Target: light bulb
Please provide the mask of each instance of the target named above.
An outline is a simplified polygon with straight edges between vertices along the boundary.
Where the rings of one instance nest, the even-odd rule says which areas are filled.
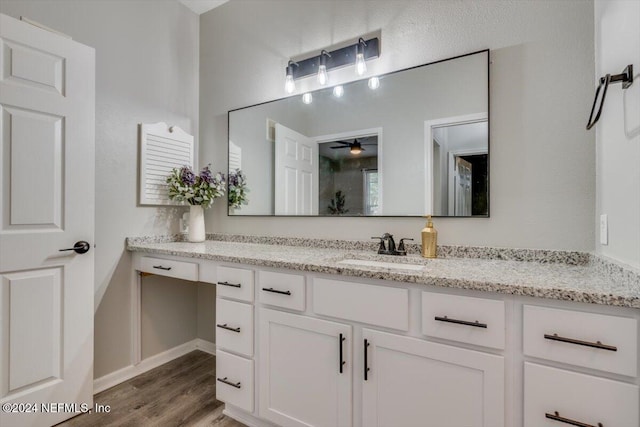
[[[374,76],[375,77],[371,77],[368,81],[368,85],[370,89],[374,90],[378,88],[379,88],[380,84],[379,78]]]
[[[344,90],[342,85],[338,85],[333,88],[333,95],[338,98],[342,97],[344,93]]]
[[[367,69],[364,57],[364,53],[360,52],[356,54],[356,62],[355,66],[357,75],[361,76],[364,75]]]
[[[306,93],[302,95],[302,100],[304,104],[308,104],[312,103],[312,94],[310,93]]]
[[[327,71],[326,69],[326,65],[320,65],[318,69],[317,80],[320,85],[324,85],[327,83],[328,79]]]
[[[286,92],[290,94],[294,92],[295,88],[295,83],[292,75],[290,74],[289,73],[286,77],[285,84],[285,88]]]

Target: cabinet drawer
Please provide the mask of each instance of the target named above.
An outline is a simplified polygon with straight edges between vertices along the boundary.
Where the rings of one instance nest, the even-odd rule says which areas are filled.
[[[243,303],[217,298],[216,303],[216,347],[222,349],[231,351],[251,357],[253,353],[254,330],[253,313],[253,306]]]
[[[634,427],[639,426],[639,386],[538,365],[525,362],[524,427],[559,427],[563,425],[582,425],[601,426]],[[569,419],[583,424],[570,424]]]
[[[634,319],[575,311],[526,305],[523,310],[524,335],[523,340],[524,354],[526,355],[634,377],[637,375],[638,356],[637,351],[637,321]]]
[[[503,301],[493,300],[488,299],[422,292],[422,333],[425,335],[499,349],[503,349],[505,344],[505,310]]]
[[[249,269],[222,266],[218,266],[207,264],[201,264],[200,281],[212,283],[216,284],[216,296],[236,299],[248,302],[253,302],[254,298],[254,271]]]
[[[216,399],[238,407],[252,413],[254,406],[254,388],[253,361],[221,351],[216,351]]]
[[[301,311],[305,310],[305,280],[304,276],[300,275],[261,271],[259,273],[259,290],[261,303]]]
[[[198,281],[198,264],[194,263],[150,257],[142,257],[140,261],[140,271],[181,279],[192,281]]]
[[[406,331],[409,329],[409,294],[407,289],[396,288],[326,279],[314,278],[313,283],[313,309],[315,313],[328,316]]]

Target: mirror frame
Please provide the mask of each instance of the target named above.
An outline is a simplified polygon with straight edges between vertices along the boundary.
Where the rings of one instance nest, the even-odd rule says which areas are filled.
[[[481,215],[459,216],[439,215],[431,215],[435,218],[490,218],[491,206],[491,176],[490,171],[491,167],[491,98],[490,85],[491,77],[490,73],[491,57],[491,52],[489,48],[480,50],[422,64],[397,70],[375,76],[379,77],[388,76],[406,71],[482,53],[487,53],[487,163],[487,215]],[[231,215],[227,197],[227,216],[237,218],[265,217],[274,218],[352,218],[356,219],[373,218],[422,218],[426,215],[380,215],[360,216],[312,215],[285,215],[265,214]],[[270,103],[300,96],[303,94],[297,93],[292,95],[274,99],[243,107],[228,110],[227,115],[227,178],[229,175],[229,156],[230,152],[229,148],[230,132],[230,113]],[[342,83],[344,85],[360,81],[367,80],[374,76],[367,76],[367,77]],[[321,91],[330,89],[334,86],[328,86],[308,92],[312,94]],[[229,188],[229,184],[227,179],[226,188],[228,194]]]

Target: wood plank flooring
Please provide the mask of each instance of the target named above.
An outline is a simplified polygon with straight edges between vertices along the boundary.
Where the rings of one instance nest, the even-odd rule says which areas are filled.
[[[58,425],[62,427],[141,427],[178,427],[245,427],[244,425],[222,414],[224,404],[215,399],[216,380],[215,375],[215,357],[202,351],[194,351],[186,355],[167,363],[98,394],[94,398],[95,403],[111,406],[111,413],[89,413],[80,415]]]

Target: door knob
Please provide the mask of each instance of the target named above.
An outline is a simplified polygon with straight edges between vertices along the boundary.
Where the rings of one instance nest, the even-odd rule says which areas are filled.
[[[87,253],[90,249],[90,245],[88,242],[84,241],[77,241],[72,248],[61,249],[58,251],[74,251],[78,254],[83,254]]]

